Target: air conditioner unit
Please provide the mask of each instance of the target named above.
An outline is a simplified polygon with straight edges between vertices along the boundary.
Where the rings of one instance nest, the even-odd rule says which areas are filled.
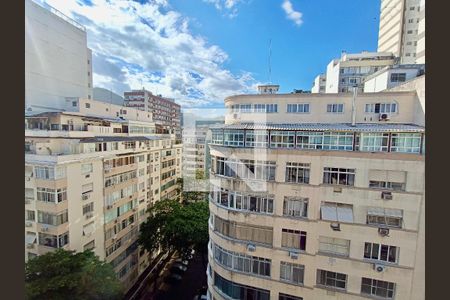
[[[251,252],[257,251],[256,250],[256,246],[252,244],[248,244],[247,246],[247,250]]]
[[[385,113],[380,113],[379,117],[379,121],[388,121],[389,119],[389,115]]]
[[[82,196],[82,200],[85,200],[89,199],[90,195],[91,194],[83,194]]]
[[[340,231],[340,223],[331,223],[330,226],[333,230],[338,231]]]
[[[32,222],[26,222],[25,225],[25,227],[31,227],[33,225]]]
[[[293,259],[298,259],[299,255],[299,253],[291,251],[289,251],[289,257]]]
[[[376,272],[381,272],[385,271],[385,267],[386,268],[384,265],[378,264],[374,264],[373,266],[374,270],[378,271]]]
[[[383,191],[381,194],[381,198],[385,200],[392,200],[393,198],[393,197],[392,193],[387,191]]]
[[[378,233],[382,236],[389,236],[389,229],[387,228],[378,228]]]
[[[85,178],[90,178],[90,174],[86,174],[88,175],[85,175]]]

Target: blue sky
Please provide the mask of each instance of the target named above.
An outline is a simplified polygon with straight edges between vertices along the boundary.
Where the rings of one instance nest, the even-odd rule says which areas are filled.
[[[141,1],[106,0],[46,0],[49,4],[86,26],[88,34],[88,45],[93,51],[94,85],[111,89],[119,94],[128,89],[145,87],[155,93],[174,98],[185,107],[223,107],[223,99],[229,95],[255,92],[256,85],[268,82],[268,65],[269,39],[272,39],[272,82],[280,85],[281,92],[290,92],[294,89],[310,89],[314,77],[325,70],[329,61],[340,56],[342,50],[352,53],[364,50],[376,52],[379,20],[380,0],[374,0],[194,0],[163,0]]]

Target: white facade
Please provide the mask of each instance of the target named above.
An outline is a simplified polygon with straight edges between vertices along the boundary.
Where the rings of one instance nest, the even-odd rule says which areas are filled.
[[[405,64],[409,64],[416,63],[418,58],[418,53],[423,50],[419,48],[419,41],[421,38],[419,35],[419,27],[422,28],[420,36],[424,37],[424,23],[425,15],[421,10],[421,6],[424,10],[425,0],[381,0],[380,22],[378,42],[378,52],[392,52],[395,56],[400,58],[400,63]],[[423,18],[423,25],[419,24]]]
[[[425,64],[425,0],[421,0],[420,3],[420,13],[419,18],[418,33],[418,37],[416,51],[416,63],[423,64]]]
[[[424,74],[424,65],[398,65],[391,67],[387,67],[367,77],[364,86],[364,93],[370,93],[377,92],[392,88],[405,82]]]
[[[314,80],[313,85],[311,89],[311,93],[324,93],[326,88],[326,75],[324,74],[319,74]]]
[[[64,97],[73,97],[92,98],[92,55],[91,50],[87,48],[87,35],[84,27],[55,9],[49,6],[44,7],[31,0],[25,0],[25,103],[27,108],[32,107],[34,111],[39,110],[62,109],[64,105]]]
[[[328,64],[326,74],[326,84],[325,93],[343,93],[352,92],[353,88],[356,85],[362,92],[365,77],[379,70],[384,67],[394,64],[394,58],[392,53],[366,52],[355,54],[351,54],[343,53],[340,59],[334,59]]]

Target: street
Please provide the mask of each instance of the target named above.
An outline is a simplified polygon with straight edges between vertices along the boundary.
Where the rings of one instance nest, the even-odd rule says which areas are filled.
[[[141,300],[192,300],[200,288],[207,285],[206,272],[206,265],[203,265],[201,257],[199,254],[195,254],[193,259],[189,263],[187,271],[182,276],[183,278],[181,282],[172,284],[167,283],[163,280],[170,274],[169,269],[177,257],[172,258],[162,271],[158,279],[158,290],[154,295],[150,291],[142,296]],[[205,256],[205,264],[207,263],[207,259]]]

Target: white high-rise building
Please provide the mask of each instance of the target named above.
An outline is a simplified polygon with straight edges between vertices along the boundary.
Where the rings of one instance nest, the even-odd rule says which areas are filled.
[[[313,85],[311,89],[311,93],[324,93],[326,89],[326,74],[318,74],[314,80]]]
[[[30,0],[25,0],[25,102],[26,108],[30,108],[34,111],[45,111],[62,109],[65,105],[65,97],[78,97],[88,99],[92,98],[92,52],[87,46],[87,37],[86,30],[83,26],[49,5]]]
[[[405,64],[420,63],[424,63],[424,38],[425,34],[424,27],[425,16],[424,12],[425,4],[425,0],[381,0],[380,22],[378,42],[378,52],[391,52],[400,59],[400,63]],[[419,47],[419,39],[421,44]]]

